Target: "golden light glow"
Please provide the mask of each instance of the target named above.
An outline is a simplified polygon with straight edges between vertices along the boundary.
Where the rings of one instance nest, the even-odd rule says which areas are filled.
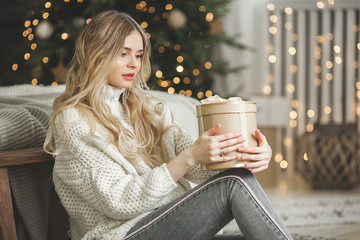
[[[271,63],[275,63],[276,61],[276,56],[274,55],[270,55],[268,58],[269,62]]]
[[[167,81],[162,81],[161,84],[161,86],[165,88],[166,87],[169,85]]]
[[[78,3],[82,3],[84,1],[82,0],[77,0]]]
[[[357,106],[356,109],[356,115],[359,116],[360,116],[360,106]]]
[[[360,49],[360,43],[357,43],[357,47],[359,51]]]
[[[290,54],[291,55],[295,55],[296,53],[296,48],[294,47],[290,47],[288,50],[288,51]]]
[[[48,64],[49,58],[48,57],[44,57],[42,60],[42,62],[46,64],[47,62]]]
[[[359,32],[359,26],[355,25],[353,25],[353,28],[354,32],[357,32],[355,33]]]
[[[359,100],[360,98],[360,91],[356,91],[356,95]]]
[[[24,59],[27,60],[30,58],[30,53],[25,53],[24,55]]]
[[[336,58],[335,56],[335,61],[337,64],[341,64],[342,62],[342,58],[338,56]]]
[[[173,7],[172,4],[171,5],[170,3],[166,5],[165,8],[165,9],[169,11],[170,9],[171,11]]]
[[[143,27],[144,29],[148,27],[148,23],[146,22],[142,22],[141,25],[142,29]]]
[[[274,75],[272,74],[268,74],[267,78],[267,82],[271,83],[274,82]]]
[[[34,34],[29,34],[28,39],[30,41],[32,41],[34,37]]]
[[[211,90],[207,90],[205,93],[205,96],[208,97],[212,96],[213,94]]]
[[[27,21],[25,21],[24,25],[25,27],[29,27],[31,23],[28,19]]]
[[[42,19],[47,19],[49,17],[49,13],[48,12],[44,12],[42,16],[44,18]]]
[[[292,28],[292,24],[290,23],[285,23],[285,25],[284,26],[286,30],[291,30]]]
[[[293,42],[297,41],[298,37],[299,36],[295,33],[292,33],[291,35],[291,39]]]
[[[330,69],[333,67],[333,63],[330,61],[326,61],[326,67]]]
[[[173,80],[174,85],[175,84],[179,84],[180,82],[180,78],[178,77],[174,77]]]
[[[310,123],[308,125],[307,123],[306,130],[308,132],[312,132],[314,129],[314,125]]]
[[[356,82],[356,87],[359,91],[360,89],[360,82]]]
[[[207,69],[211,69],[212,67],[212,63],[208,61],[209,62],[205,62],[204,67]]]
[[[316,4],[319,9],[323,9],[325,6],[323,2],[319,1],[316,3]]]
[[[190,90],[186,90],[185,94],[187,95],[185,96],[192,96],[192,91]]]
[[[163,46],[159,46],[158,51],[160,53],[164,53],[165,51],[165,47]]]
[[[199,99],[205,98],[204,97],[204,93],[202,92],[198,92],[197,97]]]
[[[288,14],[292,14],[293,13],[293,9],[289,7],[285,8],[285,13]]]
[[[150,33],[146,33],[146,36],[150,39],[151,38],[151,34]]]
[[[332,112],[332,108],[330,106],[326,106],[324,109],[325,114],[330,114]]]
[[[155,7],[151,6],[150,8],[149,6],[148,12],[151,13],[155,13],[156,10]]]
[[[23,37],[27,37],[28,34],[26,30],[22,32],[24,33],[23,34],[22,33]]]
[[[161,70],[157,70],[155,74],[156,76],[156,77],[160,78],[163,77],[163,74]]]
[[[34,19],[32,23],[35,27],[39,22],[38,19]]]
[[[291,146],[292,144],[292,139],[289,137],[285,137],[284,140],[284,145],[287,146]]]
[[[356,69],[359,68],[359,62],[358,61],[354,61],[353,63],[353,67]]]
[[[18,64],[13,64],[12,66],[12,70],[15,71],[18,69]]]
[[[331,73],[327,73],[326,75],[326,79],[329,81],[331,81],[333,79],[333,75]]]
[[[314,85],[315,83],[315,86],[319,87],[320,86],[322,82],[321,78],[317,77],[315,80]]]
[[[145,1],[141,1],[139,4],[140,7],[142,8],[146,7],[147,3]],[[171,5],[171,4],[170,3],[170,5]]]
[[[316,38],[317,42],[319,43],[323,43],[324,41],[324,37],[322,35],[318,35]]]
[[[169,89],[167,90],[169,94],[174,94],[175,93],[175,89],[173,87],[169,87],[171,88],[167,88]]]
[[[68,39],[69,35],[68,33],[62,33],[61,36],[62,39],[64,40]]]
[[[86,24],[89,24],[92,20],[93,19],[89,18],[86,20]]]
[[[292,119],[289,121],[289,125],[291,128],[295,128],[297,125],[297,120],[293,119]]]
[[[331,40],[329,41],[333,40],[334,37],[332,33],[329,33],[325,36],[327,36],[328,40]]]
[[[272,26],[269,28],[269,32],[272,34],[276,34],[277,32],[277,28],[273,26]]]
[[[186,94],[185,90],[180,90],[179,94],[181,95],[185,95]]]
[[[183,72],[184,68],[184,67],[180,65],[176,67],[176,71],[179,72]]]
[[[286,87],[286,88],[289,93],[293,93],[295,90],[295,86],[292,84],[288,84]]]
[[[333,0],[328,0],[328,2],[330,5],[334,5],[335,3],[335,1]]]
[[[36,43],[32,43],[31,45],[31,49],[34,50],[37,48],[37,44]]]
[[[310,118],[314,117],[315,113],[313,110],[309,109],[307,112],[307,116]]]
[[[283,155],[280,153],[276,153],[274,157],[275,162],[279,163],[280,162],[283,160]]]
[[[46,2],[45,4],[45,8],[50,8],[51,6],[51,2]]]
[[[308,158],[308,154],[306,153],[304,153],[303,158],[306,162],[307,161],[310,160]]]
[[[321,74],[322,68],[322,67],[318,65],[317,64],[314,68],[315,73],[319,74],[320,72]]]
[[[272,91],[272,89],[270,85],[265,85],[263,88],[263,93],[266,95],[270,95]]]
[[[295,111],[290,111],[289,116],[291,119],[296,119],[297,117],[297,112]]]
[[[275,9],[275,5],[271,3],[267,4],[267,9],[270,11],[274,11]]]
[[[32,85],[37,85],[38,81],[35,77],[33,80],[32,78],[32,82],[31,80]]]
[[[292,100],[291,102],[291,106],[294,108],[298,108],[299,106],[299,102],[296,100]]]
[[[207,19],[205,20],[209,22],[213,21],[214,16],[213,13],[209,12],[208,14],[207,12],[205,19]]]
[[[177,51],[178,51],[182,48],[181,47],[179,44],[175,44],[174,46],[174,50]]]
[[[274,23],[275,23],[279,20],[278,19],[276,15],[271,15],[270,17],[270,21]]]
[[[185,77],[183,80],[184,84],[189,84],[191,80],[190,79],[189,77]]]
[[[180,63],[184,61],[182,60],[184,60],[182,56],[178,56],[177,58],[177,62],[179,62]]]
[[[161,13],[163,14],[161,15],[163,19],[165,19],[169,18],[169,15],[166,11],[165,13]]]
[[[297,65],[293,64],[291,65],[290,66],[290,70],[292,73],[296,73],[298,69]]]
[[[288,166],[288,162],[286,160],[282,160],[280,163],[280,167],[283,169],[286,169]]]
[[[198,76],[200,73],[199,69],[194,69],[192,72],[194,76]]]
[[[341,50],[340,46],[336,45],[333,47],[333,48],[336,53],[340,53],[341,51]]]
[[[201,12],[205,12],[206,11],[206,7],[204,5],[200,5],[202,6],[199,6],[199,11]]]
[[[51,83],[52,88],[53,87],[58,85],[58,83],[54,81],[54,82]]]

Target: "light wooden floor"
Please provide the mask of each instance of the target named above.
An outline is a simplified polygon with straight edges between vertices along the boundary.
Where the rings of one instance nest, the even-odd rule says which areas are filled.
[[[316,236],[321,236],[325,238],[334,238],[344,240],[360,240],[360,224],[347,224],[341,225],[328,227],[324,226],[320,227],[305,227],[289,228],[289,231],[293,234],[307,235]],[[273,185],[268,186],[264,186],[264,191],[268,194],[280,194],[284,196],[291,194],[295,192],[300,193],[305,196],[313,194],[320,190],[315,190],[310,187],[307,183],[303,181],[301,177],[297,176],[291,178],[287,177],[279,177],[277,182]],[[345,193],[347,191],[351,191],[351,193],[360,194],[360,185],[356,188],[349,190],[345,190],[341,192]],[[331,195],[331,191],[323,191],[325,198],[327,194]]]

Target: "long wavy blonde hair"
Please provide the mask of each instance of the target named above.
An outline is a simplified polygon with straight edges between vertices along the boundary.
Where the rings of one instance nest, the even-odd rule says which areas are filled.
[[[66,123],[64,119],[64,111],[75,106],[87,121],[93,135],[96,129],[96,123],[101,125],[110,132],[109,143],[114,144],[128,160],[133,161],[140,156],[152,167],[161,165],[164,161],[164,150],[163,135],[170,127],[163,124],[164,106],[162,102],[154,103],[143,89],[148,88],[146,82],[150,74],[150,53],[151,49],[150,42],[143,28],[127,14],[112,10],[99,13],[82,31],[76,40],[75,53],[65,76],[66,84],[66,91],[54,101],[54,112],[50,121],[48,134],[44,144],[44,150],[54,155],[59,153],[60,149],[55,149],[54,142],[55,119],[59,114],[63,121],[66,139],[68,139]],[[121,97],[121,101],[133,127],[134,134],[121,125],[120,121],[110,114],[110,109],[105,103],[102,96],[104,87],[107,83],[107,77],[124,46],[125,38],[134,31],[138,31],[142,35],[144,51],[140,70],[135,79],[131,88],[125,90]],[[135,152],[133,147],[137,148]]]

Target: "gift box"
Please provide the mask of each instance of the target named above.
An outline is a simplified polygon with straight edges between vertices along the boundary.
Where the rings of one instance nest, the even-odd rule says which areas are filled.
[[[255,130],[257,129],[256,116],[256,102],[242,101],[241,98],[235,98],[235,100],[230,99],[220,102],[206,103],[196,106],[197,116],[198,120],[199,136],[219,123],[221,124],[221,128],[216,135],[233,132],[242,132],[242,135],[245,139],[244,146],[255,147],[257,146],[257,140],[255,136]],[[234,160],[234,161],[206,164],[201,164],[201,170],[216,170],[232,168],[243,168],[248,161],[240,160]],[[226,153],[226,155],[238,155],[239,157],[245,154],[237,151]]]

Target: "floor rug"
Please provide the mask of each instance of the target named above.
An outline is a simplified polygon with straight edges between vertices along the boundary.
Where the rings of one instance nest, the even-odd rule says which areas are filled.
[[[315,193],[305,195],[297,194],[283,196],[275,196],[273,195],[269,197],[276,211],[287,227],[306,226],[321,226],[328,225],[347,224],[360,223],[360,194],[356,194],[337,192],[313,192]]]

